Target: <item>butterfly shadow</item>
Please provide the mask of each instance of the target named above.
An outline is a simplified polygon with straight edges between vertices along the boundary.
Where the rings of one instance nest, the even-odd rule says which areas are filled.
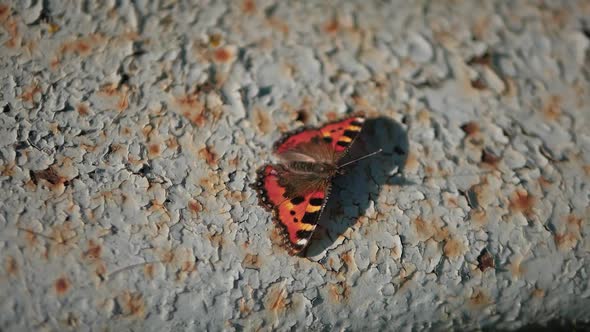
[[[364,215],[372,202],[376,201],[381,188],[385,184],[405,184],[404,179],[395,175],[402,174],[409,150],[409,143],[406,130],[397,122],[390,118],[382,117],[366,120],[362,131],[351,147],[348,154],[339,164],[343,164],[381,149],[383,151],[376,155],[344,167],[342,175],[336,176],[332,182],[331,194],[320,218],[318,228],[304,256],[312,258],[321,255],[338,241],[348,229],[356,223],[359,217]]]

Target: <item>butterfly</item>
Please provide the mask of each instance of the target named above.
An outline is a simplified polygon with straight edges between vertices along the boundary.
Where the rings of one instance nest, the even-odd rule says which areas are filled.
[[[359,114],[338,121],[332,122],[318,128],[304,127],[286,134],[274,144],[274,153],[281,162],[274,164],[266,164],[257,169],[257,179],[254,187],[258,194],[260,206],[273,213],[273,218],[278,225],[282,232],[283,242],[291,255],[300,254],[308,245],[328,199],[333,178],[341,172],[342,167],[382,151],[375,152],[350,162],[343,162],[343,158],[363,128],[365,117]]]

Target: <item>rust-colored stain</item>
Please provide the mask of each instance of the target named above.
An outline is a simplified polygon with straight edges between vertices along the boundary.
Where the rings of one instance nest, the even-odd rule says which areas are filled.
[[[102,250],[102,246],[94,241],[93,240],[89,240],[87,246],[87,250],[82,253],[82,258],[88,260],[95,260],[99,258],[100,258]]]
[[[470,83],[471,87],[477,90],[484,90],[488,88],[488,87],[485,81],[481,78],[476,78],[478,79],[471,80]]]
[[[241,7],[243,12],[246,14],[252,14],[256,12],[256,7],[257,9],[256,2],[253,0],[244,0]]]
[[[535,298],[539,298],[540,299],[545,297],[545,291],[542,289],[536,288],[531,292],[531,296]]]
[[[13,176],[16,174],[16,163],[13,161],[12,161],[8,163],[8,164],[0,166],[1,171],[0,172],[1,175],[4,176],[12,177]]]
[[[582,218],[577,216],[573,214],[569,214],[566,218],[566,222],[567,224],[569,229],[576,230],[581,230],[583,220],[582,219]]]
[[[214,34],[209,35],[209,44],[210,46],[215,48],[220,46],[223,41],[223,38],[221,34],[217,33],[212,33]]]
[[[543,112],[544,118],[548,121],[554,121],[558,120],[562,113],[561,106],[562,99],[560,96],[552,95],[548,100],[542,109],[542,114]]]
[[[471,136],[473,136],[479,133],[480,131],[480,127],[478,123],[471,121],[461,125],[461,128],[468,137]]]
[[[584,172],[586,176],[590,176],[590,165],[584,165],[583,168]]]
[[[176,150],[179,146],[178,139],[177,141],[176,137],[169,137],[165,142],[167,148],[172,150]]]
[[[416,171],[418,168],[420,164],[418,157],[416,153],[412,151],[410,151],[407,156],[404,168],[405,169],[411,172]]]
[[[247,300],[243,297],[239,299],[239,303],[238,304],[241,317],[245,317],[249,315],[250,314],[252,310],[250,306],[248,305]]]
[[[5,4],[0,4],[0,21],[3,21],[7,19],[10,15],[11,11],[9,6]]]
[[[262,263],[261,260],[257,254],[253,254],[247,253],[242,262],[242,265],[244,268],[259,269]]]
[[[76,110],[81,116],[85,116],[89,115],[89,108],[87,104],[85,103],[80,103],[76,106]]]
[[[492,256],[486,248],[484,248],[481,252],[477,259],[478,263],[478,268],[483,272],[488,269],[491,268],[495,268],[495,264],[493,256]]]
[[[126,291],[118,296],[117,300],[121,307],[124,315],[130,317],[140,318],[145,316],[145,302],[141,293],[135,292]]]
[[[439,220],[426,220],[421,217],[417,217],[412,223],[413,226],[419,241],[425,241],[432,238],[437,242],[443,241],[449,237],[449,232],[447,228],[443,226]],[[448,248],[450,252],[453,252],[454,247],[455,243],[451,243]]]
[[[490,31],[490,27],[491,21],[490,17],[486,16],[481,16],[476,19],[475,20],[473,25],[471,29],[476,40],[485,40],[486,32]]]
[[[329,290],[329,295],[331,302],[339,304],[345,302],[350,298],[351,289],[350,288],[346,283],[344,280],[332,285],[331,283],[328,284]]]
[[[150,143],[148,146],[148,157],[151,159],[156,157],[160,155],[161,151],[161,147],[159,143]]]
[[[203,104],[199,99],[199,94],[188,94],[183,96],[175,98],[175,102],[181,110],[181,114],[188,119],[195,125],[199,127],[203,127],[207,121],[206,109]]]
[[[144,276],[148,279],[153,279],[155,275],[155,265],[151,263],[148,263],[143,266]]]
[[[126,85],[120,85],[117,83],[108,83],[101,86],[98,93],[106,97],[117,97],[116,107],[119,112],[125,111],[128,107],[129,87]]]
[[[31,172],[30,176],[33,183],[38,184],[41,180],[46,181],[47,185],[48,185],[49,189],[56,190],[60,189],[60,188],[68,183],[67,179],[61,176],[59,176],[54,167],[50,167],[46,169],[39,171]]]
[[[43,91],[42,90],[36,83],[24,89],[23,93],[20,95],[20,99],[24,102],[34,102],[35,96]]]
[[[338,19],[336,18],[331,19],[331,20],[324,24],[324,31],[329,34],[333,34],[337,32],[340,28],[340,24]]]
[[[281,284],[277,284],[272,287],[268,294],[265,307],[274,312],[281,311],[285,310],[288,306],[287,293],[286,289]]]
[[[469,59],[467,63],[469,66],[478,65],[484,66],[491,67],[492,63],[492,57],[490,53],[489,52],[485,52],[485,53],[479,56],[471,57],[473,58]]]
[[[273,128],[272,120],[268,113],[258,107],[254,108],[254,109],[252,114],[254,123],[257,129],[264,134],[266,134],[270,132]]]
[[[525,272],[525,268],[522,266],[523,256],[519,255],[517,255],[511,259],[511,262],[509,266],[509,270],[511,271],[513,277],[517,279],[522,278]]]
[[[579,234],[569,231],[568,232],[555,234],[554,238],[557,248],[561,251],[566,251],[574,249],[577,246]]]
[[[463,255],[466,249],[463,243],[457,239],[453,237],[449,237],[445,242],[443,249],[445,256],[450,258],[457,257]]]
[[[204,159],[209,166],[216,166],[218,157],[216,152],[214,151],[212,147],[207,146],[199,150],[199,156]]]
[[[526,191],[522,189],[517,189],[512,195],[510,201],[510,210],[514,212],[522,212],[527,216],[531,216],[533,212],[533,209],[536,199]]]
[[[7,32],[10,37],[4,44],[7,48],[15,48],[20,47],[21,43],[21,36],[19,32],[18,23],[15,18],[12,17],[2,21],[2,25]]]
[[[482,290],[479,289],[474,291],[472,295],[469,299],[469,303],[472,307],[476,308],[480,308],[485,307],[492,303],[492,302],[489,296]]]
[[[59,49],[58,53],[58,57],[68,54],[74,54],[80,56],[86,56],[90,54],[94,48],[101,46],[105,42],[105,38],[101,33],[96,33],[88,36],[79,38],[68,42],[64,42]]]
[[[224,240],[225,241],[223,236],[222,233],[212,233],[214,234],[209,233],[208,235],[208,239],[209,239],[213,247],[218,248],[222,248],[224,244]]]
[[[68,292],[71,286],[70,280],[66,277],[65,276],[58,278],[54,283],[54,288],[55,290],[57,295],[61,296]]]
[[[5,268],[7,275],[12,276],[16,276],[14,275],[18,274],[18,269],[19,271],[18,265],[15,259],[11,256],[7,256],[5,260]]]
[[[474,209],[470,210],[469,214],[470,218],[469,219],[471,220],[473,224],[481,227],[487,223],[487,215],[484,209],[478,208],[479,209]]]
[[[499,162],[501,161],[501,157],[500,157],[496,155],[492,152],[485,148],[482,152],[481,162],[485,164],[489,165],[493,167],[496,167]]]
[[[188,203],[188,207],[191,212],[195,214],[196,214],[204,209],[203,208],[202,204],[198,201],[194,199],[190,199]]]
[[[213,58],[215,62],[221,63],[225,63],[229,62],[233,59],[234,55],[233,51],[231,50],[227,47],[222,47],[215,49],[213,52]]]

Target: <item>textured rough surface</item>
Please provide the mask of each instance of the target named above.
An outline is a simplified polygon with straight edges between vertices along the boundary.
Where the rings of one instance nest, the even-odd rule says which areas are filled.
[[[583,321],[590,317],[590,208],[590,2],[584,0],[542,1],[466,1],[332,2],[321,4],[275,1],[82,1],[26,0],[0,4],[0,330],[124,329],[129,327],[228,330],[311,328],[315,330],[404,329],[512,329],[556,319]],[[250,188],[257,167],[271,158],[271,145],[283,132],[304,125],[314,125],[363,109],[373,120],[356,150],[371,150],[378,144],[386,150],[380,156],[357,165],[335,181],[333,194],[307,258],[291,257],[277,245],[270,216],[258,206],[255,191]]]

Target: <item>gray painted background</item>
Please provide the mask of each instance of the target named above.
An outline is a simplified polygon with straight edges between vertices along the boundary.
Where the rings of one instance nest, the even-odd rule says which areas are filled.
[[[164,329],[215,330],[334,330],[511,329],[552,320],[588,321],[590,314],[590,223],[590,1],[501,1],[295,2],[251,0],[241,1],[82,1],[24,0],[0,4],[0,330],[119,330],[131,328],[159,331]],[[280,246],[270,215],[258,206],[255,191],[250,188],[257,167],[271,160],[271,145],[284,132],[306,125],[317,125],[362,109],[371,119],[353,153],[383,148],[385,153],[357,165],[335,181],[333,193],[306,258],[290,257]]]

